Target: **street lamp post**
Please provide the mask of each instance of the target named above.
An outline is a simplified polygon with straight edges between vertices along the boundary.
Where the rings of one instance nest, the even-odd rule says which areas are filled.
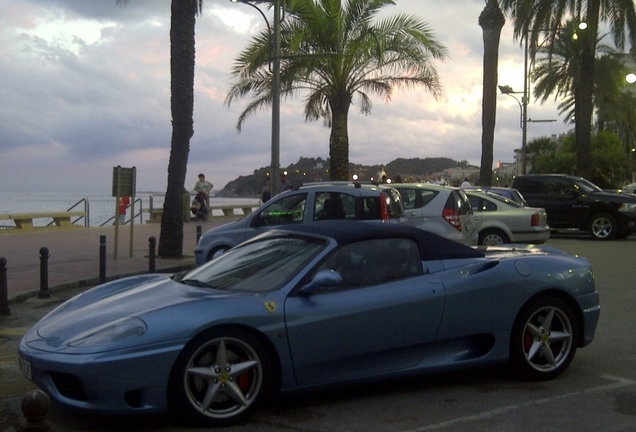
[[[519,105],[520,109],[520,127],[522,130],[521,163],[521,174],[526,174],[526,155],[527,133],[527,103],[526,92],[516,92],[508,85],[498,85],[501,93],[509,96],[516,100]],[[523,94],[521,101],[513,94]],[[525,83],[525,77],[524,80]]]
[[[280,4],[280,0],[273,0],[273,7],[274,16],[273,21],[273,32],[267,19],[261,10],[248,0],[229,0],[233,3],[242,3],[250,6],[258,10],[266,23],[270,37],[273,41],[270,53],[270,60],[272,76],[272,117],[271,140],[271,196],[276,195],[280,190],[280,180],[279,176],[280,166],[280,59],[280,25],[281,21]]]

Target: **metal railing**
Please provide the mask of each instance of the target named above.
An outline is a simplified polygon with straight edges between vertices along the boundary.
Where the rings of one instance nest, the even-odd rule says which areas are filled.
[[[83,218],[84,218],[84,227],[90,227],[90,206],[88,197],[87,197],[80,200],[76,203],[67,209],[66,212],[71,211],[79,205],[83,203],[84,207],[84,216],[79,217],[73,221],[71,221],[71,224],[74,224]],[[46,225],[51,227],[55,222],[53,221]]]
[[[143,202],[141,198],[134,199],[134,203],[139,203],[139,212],[135,214],[130,218],[124,222],[124,225],[129,224],[133,219],[138,217],[139,219],[139,223],[143,225]],[[107,220],[100,225],[100,227],[102,227],[112,222],[114,223],[115,216],[112,216]],[[129,204],[126,209],[128,210],[128,209],[132,207],[132,204]]]

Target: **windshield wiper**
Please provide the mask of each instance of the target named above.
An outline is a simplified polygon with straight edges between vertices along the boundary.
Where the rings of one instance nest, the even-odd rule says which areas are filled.
[[[196,279],[184,279],[180,281],[180,282],[184,284],[199,287],[208,288],[212,288],[214,287],[205,282],[200,281]]]

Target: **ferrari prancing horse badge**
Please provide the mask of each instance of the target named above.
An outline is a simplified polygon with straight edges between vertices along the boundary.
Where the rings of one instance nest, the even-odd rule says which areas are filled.
[[[272,313],[271,314],[275,313],[276,307],[276,303],[271,301],[268,301],[263,303],[268,312]]]

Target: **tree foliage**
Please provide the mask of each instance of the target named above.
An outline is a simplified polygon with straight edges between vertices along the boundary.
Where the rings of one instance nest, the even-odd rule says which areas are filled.
[[[587,179],[604,188],[618,188],[626,179],[630,178],[628,166],[628,158],[625,153],[621,142],[615,134],[606,131],[602,131],[592,136],[592,151],[594,163],[592,171],[593,175]],[[533,173],[549,173],[576,174],[576,137],[574,133],[570,133],[564,137],[560,146],[553,146],[545,145],[546,137],[528,144],[528,148],[541,153],[534,155]]]
[[[577,58],[581,61],[573,96],[575,103],[576,165],[577,173],[588,178],[593,177],[592,140],[594,78],[597,44],[600,24],[605,24],[608,28],[614,44],[619,50],[624,50],[627,41],[632,47],[636,46],[636,6],[633,0],[501,0],[501,8],[510,14],[514,20],[514,36],[521,41],[528,39],[531,58],[534,58],[544,38],[554,42],[567,20],[586,24],[586,29],[577,32]]]
[[[329,147],[332,180],[346,180],[348,176],[348,155],[349,151],[348,116],[350,106],[357,99],[359,110],[364,114],[370,114],[372,106],[371,95],[377,95],[388,103],[395,89],[423,86],[438,98],[442,89],[433,61],[446,58],[446,48],[436,40],[428,24],[413,15],[401,14],[378,19],[377,14],[385,7],[396,3],[392,0],[285,0],[285,18],[281,25],[281,96],[288,97],[301,93],[304,98],[304,114],[307,121],[322,119],[325,125],[331,128]],[[256,36],[239,55],[232,71],[233,83],[226,99],[227,105],[250,94],[253,98],[239,117],[236,127],[239,131],[247,118],[258,110],[270,105],[272,101],[272,74],[269,69],[270,55],[270,35],[265,30]]]

